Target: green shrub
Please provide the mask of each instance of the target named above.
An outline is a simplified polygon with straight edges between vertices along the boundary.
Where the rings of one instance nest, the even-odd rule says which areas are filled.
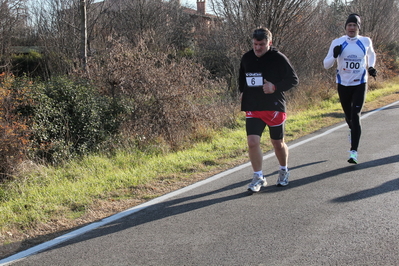
[[[80,155],[96,150],[102,142],[117,132],[119,127],[121,114],[123,109],[115,99],[100,95],[97,89],[87,83],[72,81],[63,77],[57,77],[36,87],[37,89],[33,114],[33,149],[34,157],[44,159],[49,162],[56,163],[72,157],[75,155]]]
[[[19,76],[23,76],[24,74],[30,77],[39,77],[43,78],[46,77],[45,70],[44,61],[44,57],[40,52],[33,50],[29,50],[29,52],[27,53],[15,54],[11,56],[12,62],[12,71],[14,75]]]

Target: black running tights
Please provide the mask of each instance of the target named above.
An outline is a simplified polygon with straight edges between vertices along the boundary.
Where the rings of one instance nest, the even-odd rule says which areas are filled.
[[[361,111],[363,107],[365,100],[367,88],[366,83],[355,86],[344,86],[338,83],[338,92],[340,101],[345,115],[345,119],[351,131],[351,150],[357,151],[361,134],[361,125],[360,121]]]

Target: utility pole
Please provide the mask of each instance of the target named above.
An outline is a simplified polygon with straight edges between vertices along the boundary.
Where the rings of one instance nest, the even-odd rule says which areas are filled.
[[[87,7],[86,0],[81,0],[80,4],[81,22],[81,52],[82,68],[84,72],[87,72]]]

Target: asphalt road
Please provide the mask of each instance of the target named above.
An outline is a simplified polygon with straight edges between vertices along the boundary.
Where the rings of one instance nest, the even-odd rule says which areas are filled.
[[[36,250],[37,254],[20,254],[0,261],[0,265],[71,265],[75,266],[92,265],[258,265],[399,265],[399,114],[399,101],[381,110],[362,114],[363,133],[359,150],[359,165],[347,164],[349,146],[347,127],[343,124],[321,130],[289,144],[290,150],[289,166],[291,173],[290,184],[286,187],[275,187],[278,164],[272,153],[265,154],[264,167],[269,185],[251,197],[246,190],[251,174],[250,164],[245,164],[200,183],[153,201],[136,209],[76,233],[73,237],[58,238],[58,245],[48,244]]]

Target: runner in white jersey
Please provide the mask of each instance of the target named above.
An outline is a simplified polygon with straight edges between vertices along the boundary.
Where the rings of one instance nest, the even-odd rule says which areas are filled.
[[[326,69],[331,68],[337,60],[336,82],[338,85],[338,92],[340,100],[345,116],[346,121],[350,129],[350,138],[351,142],[350,155],[348,162],[358,164],[358,158],[357,153],[361,132],[360,115],[365,101],[368,77],[367,73],[375,78],[377,73],[375,69],[376,56],[373,48],[371,39],[368,37],[360,36],[359,33],[361,22],[359,15],[355,14],[350,14],[345,24],[346,35],[332,41],[328,53],[323,62]]]

